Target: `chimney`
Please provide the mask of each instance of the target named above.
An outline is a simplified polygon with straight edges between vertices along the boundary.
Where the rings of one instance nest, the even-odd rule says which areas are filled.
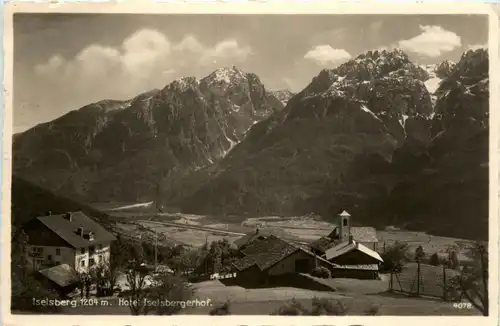
[[[48,211],[46,214],[46,216],[51,216],[52,215],[52,211]]]
[[[89,241],[93,241],[94,239],[94,233],[90,231],[88,233],[88,239]]]
[[[72,213],[70,212],[66,213],[65,212],[64,217],[65,219],[71,222],[72,220]]]

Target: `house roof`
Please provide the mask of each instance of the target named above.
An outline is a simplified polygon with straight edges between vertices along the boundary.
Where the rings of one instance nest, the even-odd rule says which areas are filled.
[[[71,285],[77,282],[78,278],[76,271],[72,267],[67,264],[63,264],[52,267],[38,271],[42,275],[59,286],[64,287]]]
[[[269,237],[249,243],[248,246],[240,251],[246,256],[232,264],[240,271],[252,266],[256,264],[261,270],[265,270],[286,257],[300,249],[289,243],[271,234]]]
[[[262,271],[271,267],[285,258],[298,251],[302,251],[312,256],[316,256],[313,253],[297,245],[272,235],[270,235],[266,238],[257,240],[251,243],[241,251],[245,256],[232,264],[240,271],[241,271],[253,266],[253,265],[257,265]],[[317,259],[335,267],[336,265],[321,257],[317,256]]]
[[[354,240],[360,242],[378,242],[377,233],[375,228],[371,227],[356,227],[354,226],[350,228],[350,232],[353,237]],[[338,230],[336,226],[328,236],[328,238],[333,238],[335,233],[335,230]]]
[[[266,232],[259,230],[259,232],[255,232],[249,233],[237,239],[233,242],[238,248],[240,248],[251,243],[252,242],[261,238],[262,237],[266,237],[270,235]]]
[[[311,246],[312,248],[320,250],[324,252],[328,249],[334,246],[335,244],[334,240],[328,237],[322,237],[318,239],[313,241],[311,244]]]
[[[116,240],[116,237],[99,224],[82,212],[71,212],[71,221],[63,216],[65,214],[42,216],[36,219],[55,233],[70,245],[75,248],[82,248],[91,246],[97,244],[107,243]],[[81,236],[76,230],[81,226],[85,232],[91,231],[94,236],[93,240],[90,240]]]
[[[339,216],[344,217],[350,217],[351,215],[345,210],[343,210],[342,213],[339,214]]]
[[[378,253],[359,243],[355,241],[351,242],[343,242],[329,249],[325,253],[326,259],[329,260],[343,255],[354,250],[357,250],[371,257],[383,262],[383,260]]]

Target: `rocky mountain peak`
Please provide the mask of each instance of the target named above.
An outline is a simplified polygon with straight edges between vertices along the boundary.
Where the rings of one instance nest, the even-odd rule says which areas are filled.
[[[195,89],[199,86],[199,81],[194,77],[191,76],[187,77],[183,77],[176,79],[166,86],[164,90],[175,90],[181,92],[185,92],[189,90],[190,89]]]
[[[380,50],[370,51],[360,54],[356,58],[345,63],[334,69],[338,75],[347,77],[349,79],[355,79],[363,81],[367,81],[388,76],[391,74],[404,75],[408,75],[420,80],[424,81],[429,78],[428,74],[420,67],[412,63],[405,52],[397,48],[390,51],[386,50]]]
[[[269,92],[276,97],[285,107],[286,105],[290,99],[291,98],[295,95],[294,93],[288,90],[284,89],[280,90],[276,90],[272,91]]]
[[[459,129],[470,125],[471,122],[477,124],[483,129],[487,128],[489,112],[489,78],[488,74],[489,66],[489,61],[488,52],[484,49],[478,49],[465,52],[449,76],[442,81],[436,93],[437,99],[435,111],[438,115],[435,119],[438,129],[448,129],[453,127]]]
[[[476,50],[469,50],[464,53],[461,57],[460,61],[456,64],[456,74],[464,74],[469,75],[473,74],[478,77],[487,77],[489,67],[488,62],[489,58],[487,49],[478,49]]]
[[[434,72],[436,76],[442,79],[449,77],[454,70],[456,66],[456,63],[450,60],[446,60],[434,66]]]
[[[225,93],[229,89],[233,88],[247,81],[248,74],[242,71],[233,65],[232,67],[227,67],[219,68],[214,71],[206,77],[201,80],[201,84],[202,83],[207,86],[210,90],[215,91],[219,93]]]
[[[333,69],[323,69],[312,81],[294,100],[293,107],[289,108],[289,117],[303,116],[305,113],[291,112],[297,110],[304,110],[305,102],[310,103],[315,98],[319,101],[338,99],[360,104],[351,107],[365,108],[364,112],[369,112],[373,119],[373,123],[378,125],[381,120],[389,128],[396,138],[403,140],[407,135],[406,130],[407,120],[419,118],[429,119],[433,111],[432,99],[424,81],[429,80],[429,74],[426,70],[410,61],[405,53],[400,49],[391,50],[371,51],[359,55],[355,58]],[[324,105],[318,103],[313,106],[319,110]]]

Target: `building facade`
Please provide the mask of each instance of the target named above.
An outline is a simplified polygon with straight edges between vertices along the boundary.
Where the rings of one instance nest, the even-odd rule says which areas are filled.
[[[110,250],[112,241],[116,240],[115,236],[101,226],[89,217],[80,212],[74,212],[58,215],[50,215],[39,217],[28,223],[24,229],[28,237],[28,247],[26,260],[29,268],[36,271],[54,266],[65,264],[77,271],[86,273],[94,266],[109,261],[110,257]]]

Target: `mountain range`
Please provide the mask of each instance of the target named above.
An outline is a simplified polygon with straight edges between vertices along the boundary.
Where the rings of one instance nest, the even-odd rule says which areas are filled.
[[[23,133],[15,135],[13,145],[14,172],[27,180],[60,194],[70,194],[75,198],[89,202],[114,200],[133,201],[153,197],[157,182],[173,171],[191,171],[205,166],[222,158],[239,142],[243,139],[251,126],[269,116],[272,112],[283,108],[283,96],[279,99],[266,89],[257,76],[232,67],[218,69],[205,78],[184,77],[171,82],[161,90],[153,90],[126,101],[104,100],[73,111],[53,121],[41,124]]]
[[[447,61],[431,66],[416,65],[400,48],[389,51],[369,51],[333,69],[324,69],[299,93],[267,90],[255,74],[246,73],[234,67],[220,69],[199,81],[192,77],[181,78],[161,89],[142,94],[128,101],[102,101],[71,112],[51,122],[39,125],[14,137],[13,152],[15,174],[38,185],[86,202],[107,201],[133,201],[160,197],[165,205],[174,206],[187,213],[223,215],[299,215],[313,212],[329,217],[343,209],[349,210],[359,224],[378,226],[393,225],[445,235],[468,238],[486,238],[488,233],[488,176],[489,104],[488,52],[482,49],[465,52],[457,63]]]

